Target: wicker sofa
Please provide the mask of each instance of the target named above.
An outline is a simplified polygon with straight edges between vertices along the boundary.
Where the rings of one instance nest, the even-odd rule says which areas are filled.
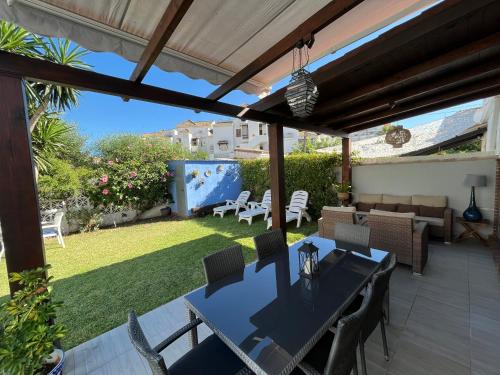
[[[453,210],[448,207],[448,201],[446,196],[432,196],[420,195],[402,196],[383,194],[358,194],[355,206],[358,214],[367,215],[371,209],[382,211],[401,213],[415,213],[415,218],[416,222],[424,222],[428,224],[429,228],[429,235],[442,238],[445,243],[451,243],[452,239],[453,219]]]
[[[412,266],[413,273],[422,274],[428,258],[428,236],[429,226],[427,222],[415,222],[415,213],[399,213],[374,210],[373,208],[368,215],[368,219],[367,224],[370,229],[370,247],[382,249],[390,252],[396,254],[398,262]]]

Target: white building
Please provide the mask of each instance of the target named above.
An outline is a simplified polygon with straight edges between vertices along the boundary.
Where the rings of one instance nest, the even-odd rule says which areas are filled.
[[[162,136],[171,138],[173,142],[181,143],[184,147],[193,152],[200,151],[207,152],[211,158],[256,158],[268,155],[269,146],[268,141],[268,133],[267,124],[251,121],[242,121],[238,119],[223,121],[193,121],[189,120],[177,125],[175,129],[171,130],[163,130],[159,132],[146,134],[149,136]],[[285,153],[290,153],[299,141],[299,131],[295,129],[284,127],[284,147]]]

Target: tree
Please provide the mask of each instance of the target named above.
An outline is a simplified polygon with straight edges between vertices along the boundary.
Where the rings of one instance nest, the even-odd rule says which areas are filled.
[[[6,51],[34,58],[38,58],[60,64],[76,68],[87,69],[91,67],[81,59],[89,52],[77,46],[72,46],[70,40],[62,39],[42,38],[20,27],[5,21],[0,21],[0,50]],[[58,112],[67,110],[78,104],[78,99],[79,91],[75,89],[41,82],[29,82],[25,85],[28,96],[29,125],[32,133],[43,114],[48,111]]]

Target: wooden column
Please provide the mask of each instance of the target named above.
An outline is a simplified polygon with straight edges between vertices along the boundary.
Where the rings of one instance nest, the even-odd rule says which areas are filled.
[[[346,183],[351,185],[352,176],[351,161],[351,148],[352,146],[350,138],[342,138],[342,183]]]
[[[285,192],[284,161],[283,132],[283,126],[279,124],[270,124],[268,128],[270,163],[271,194],[272,200],[272,229],[281,229],[286,239],[286,224],[285,207],[286,203]]]
[[[43,243],[41,232],[39,206],[31,149],[31,139],[27,119],[24,90],[24,86],[21,78],[0,74],[0,218],[8,273],[17,272],[40,267],[45,265],[45,259]],[[10,284],[11,295],[17,289],[17,285]]]

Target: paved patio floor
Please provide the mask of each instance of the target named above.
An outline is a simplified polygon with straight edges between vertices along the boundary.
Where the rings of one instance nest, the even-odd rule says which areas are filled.
[[[366,344],[369,375],[387,374],[398,375],[487,375],[500,374],[500,278],[495,269],[491,251],[472,241],[449,246],[431,242],[429,261],[423,276],[413,276],[409,267],[398,266],[391,280],[391,321],[387,331],[390,351],[390,362],[384,360],[379,329],[375,331]],[[64,375],[103,374],[151,374],[146,364],[133,349],[129,341],[125,324],[70,350],[67,354],[67,361],[64,371]],[[154,345],[187,322],[183,300],[179,298],[142,316],[140,321],[150,342]],[[168,364],[180,357],[188,348],[187,335],[162,353]],[[210,333],[208,327],[200,326],[200,340]]]

